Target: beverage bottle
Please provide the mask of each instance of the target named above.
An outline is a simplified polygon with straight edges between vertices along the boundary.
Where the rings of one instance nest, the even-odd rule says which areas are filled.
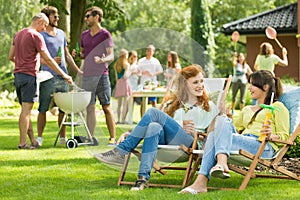
[[[62,57],[62,54],[61,47],[58,48],[57,57]]]
[[[264,109],[268,109],[268,113],[267,111],[266,116],[264,121],[264,125],[268,125],[270,124],[269,120],[270,120],[272,115],[274,112],[274,110],[279,110],[279,108],[275,106],[271,105],[260,104],[260,106]],[[262,142],[262,141],[266,136],[266,134],[261,133],[258,139],[258,141]]]
[[[76,42],[76,48],[75,46],[76,53],[79,57],[80,55],[80,49],[79,44],[80,43]]]
[[[269,121],[271,119],[272,113],[273,112],[269,111],[266,113],[265,121],[264,119],[264,125],[269,125],[270,124]],[[258,141],[262,142],[262,141],[266,136],[266,134],[261,133],[258,139]]]

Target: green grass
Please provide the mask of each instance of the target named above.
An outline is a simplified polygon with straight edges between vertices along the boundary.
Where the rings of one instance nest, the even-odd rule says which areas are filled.
[[[0,199],[10,200],[17,199],[157,199],[172,200],[185,198],[190,199],[295,199],[299,198],[299,192],[300,182],[289,180],[267,179],[259,179],[251,180],[245,191],[224,191],[214,190],[207,193],[196,196],[190,195],[182,195],[176,194],[180,189],[160,188],[152,188],[137,192],[129,192],[130,186],[117,186],[117,182],[120,174],[120,168],[116,168],[98,162],[93,156],[93,152],[104,152],[107,148],[108,133],[104,121],[104,116],[98,116],[98,122],[96,130],[98,139],[100,137],[100,146],[95,147],[81,146],[75,149],[67,149],[61,146],[52,147],[58,130],[55,117],[48,117],[48,122],[44,134],[44,142],[42,148],[35,150],[18,150],[17,147],[19,139],[18,122],[18,116],[10,117],[0,117]],[[180,183],[183,177],[182,172],[171,172],[164,176],[156,173],[152,173],[151,182],[157,182]],[[241,182],[243,177],[232,172],[232,177],[228,180],[220,180],[212,179],[209,183],[210,186],[228,187],[237,187]],[[135,164],[135,169],[130,170],[126,175],[127,180],[135,181],[137,169],[137,164]],[[134,127],[130,125],[118,125],[117,131],[119,136],[124,131]],[[36,131],[36,116],[32,116],[33,124]],[[70,136],[70,128],[67,129],[68,136]],[[82,134],[82,129],[78,129],[78,133]],[[12,113],[19,113],[18,109]]]

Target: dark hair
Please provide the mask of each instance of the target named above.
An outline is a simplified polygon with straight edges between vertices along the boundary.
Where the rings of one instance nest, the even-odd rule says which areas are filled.
[[[58,13],[58,9],[56,7],[52,6],[48,6],[44,8],[43,8],[41,12],[44,13],[49,19],[49,17],[51,14],[55,14]]]
[[[261,89],[261,90],[265,91],[264,87],[265,85],[269,85],[269,89],[267,93],[267,95],[263,103],[269,105],[271,102],[272,93],[274,93],[274,97],[273,102],[278,101],[279,97],[282,95],[283,91],[282,85],[280,79],[276,77],[274,77],[272,73],[270,71],[266,70],[259,70],[257,71],[252,73],[249,77],[249,83],[250,83],[254,86]],[[250,121],[248,125],[250,125],[254,120],[257,115],[262,109],[261,107],[253,116]]]
[[[89,12],[90,11],[92,16],[100,15],[99,16],[99,22],[101,22],[103,17],[103,11],[100,7],[94,6],[91,7],[86,9],[85,13]]]

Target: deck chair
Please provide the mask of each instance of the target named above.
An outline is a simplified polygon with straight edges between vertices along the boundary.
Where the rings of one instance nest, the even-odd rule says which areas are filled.
[[[194,177],[190,176],[192,169],[196,169],[199,165],[201,160],[201,156],[192,153],[194,149],[196,149],[198,143],[201,138],[201,133],[194,134],[198,136],[195,137],[191,147],[187,147],[183,145],[159,145],[156,160],[153,167],[154,172],[157,172],[163,175],[167,174],[168,170],[180,170],[184,172],[183,180],[181,184],[152,183],[150,179],[149,187],[154,186],[174,188],[180,188],[184,187],[191,182],[192,178]],[[212,101],[214,101],[218,105],[221,100],[225,98],[230,86],[231,82],[231,76],[228,78],[205,78],[204,83],[207,90],[210,95]],[[131,153],[125,156],[125,161],[123,165],[121,173],[118,181],[118,185],[134,185],[136,182],[129,181],[125,181],[125,176],[130,160],[131,154],[135,154],[138,158],[141,154],[138,148]],[[179,166],[173,165],[175,163],[185,163]]]
[[[300,132],[300,88],[295,88],[286,92],[280,97],[280,101],[287,107],[290,113],[290,131],[291,133],[289,139],[286,141],[265,138],[262,142],[256,154],[252,154],[242,149],[237,152],[230,152],[230,158],[228,162],[229,169],[244,176],[244,178],[242,182],[238,188],[217,188],[207,187],[210,189],[226,189],[224,190],[233,189],[244,190],[247,186],[251,178],[271,178],[288,179],[292,179],[300,181],[300,176],[279,165],[288,150],[292,146],[296,145],[295,140]],[[261,158],[264,149],[268,141],[277,142],[283,144],[283,145],[271,159],[265,159]],[[268,173],[256,172],[255,170],[257,166],[264,166],[278,173],[278,175]],[[195,150],[192,152],[199,155],[203,154],[203,150],[199,151]],[[191,177],[194,174],[190,174]]]

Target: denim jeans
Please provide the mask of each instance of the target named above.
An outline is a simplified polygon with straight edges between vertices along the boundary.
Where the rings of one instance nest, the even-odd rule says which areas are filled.
[[[155,161],[158,148],[158,144],[164,145],[168,144],[173,145],[178,145],[182,144],[188,147],[192,146],[193,137],[185,132],[181,126],[172,118],[165,113],[155,108],[150,108],[144,115],[140,121],[127,138],[123,142],[119,144],[116,148],[122,156],[134,150],[143,138],[144,140],[142,150],[141,160],[139,169],[138,176],[144,176],[147,180],[150,178],[150,174],[154,161]]]
[[[206,141],[200,171],[199,169],[199,174],[203,174],[209,178],[209,174],[210,170],[217,162],[217,157],[216,159],[217,154],[221,153],[226,154],[230,157],[230,151],[237,151],[241,149],[245,150],[255,155],[261,143],[257,140],[258,136],[251,134],[244,134],[242,135],[237,133],[232,123],[231,119],[230,119],[223,115],[224,116],[218,116],[216,119],[214,130],[210,132]],[[268,142],[262,155],[263,158],[272,158],[274,154],[274,150]]]

